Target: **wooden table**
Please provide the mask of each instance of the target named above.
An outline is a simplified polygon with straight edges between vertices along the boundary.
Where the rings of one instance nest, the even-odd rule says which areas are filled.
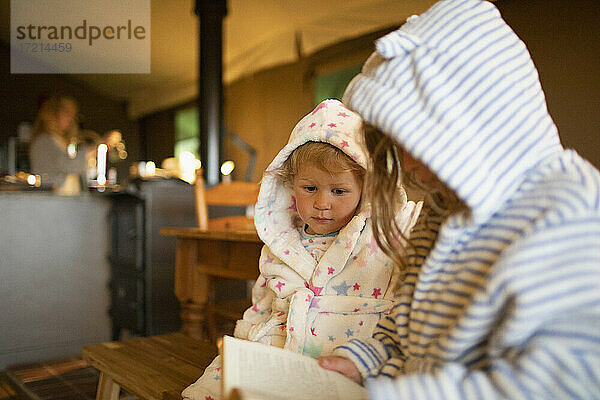
[[[83,359],[100,371],[100,377],[96,400],[118,400],[121,388],[143,400],[181,399],[180,392],[201,376],[204,370],[217,354],[217,347],[207,341],[193,339],[180,333],[174,333],[163,335],[137,338],[116,342],[110,342],[85,346],[82,352]]]
[[[249,301],[244,300],[242,304],[214,304],[211,297],[211,280],[217,278],[223,278],[245,280],[255,280],[259,275],[258,264],[262,243],[253,226],[246,217],[229,217],[219,220],[209,220],[209,229],[204,231],[197,228],[162,228],[160,234],[177,236],[175,268],[175,294],[181,305],[182,333],[198,339],[205,337],[203,326],[207,321],[210,335],[214,336],[215,331],[213,321],[215,314],[231,318],[239,318],[240,307],[247,306]]]

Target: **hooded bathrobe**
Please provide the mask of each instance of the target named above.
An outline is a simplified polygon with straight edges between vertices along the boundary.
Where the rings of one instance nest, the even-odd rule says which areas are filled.
[[[259,235],[265,244],[259,262],[260,274],[253,291],[253,305],[236,325],[235,336],[274,345],[315,357],[331,353],[332,349],[352,337],[368,337],[383,314],[389,312],[393,304],[394,292],[398,286],[401,276],[391,261],[378,247],[372,234],[369,218],[370,212],[368,205],[362,204],[350,222],[340,230],[333,242],[318,261],[303,247],[300,236],[295,201],[292,189],[283,185],[277,175],[270,172],[279,168],[297,147],[310,141],[328,143],[340,149],[360,165],[365,167],[365,157],[359,142],[362,120],[336,100],[329,100],[321,103],[296,125],[287,144],[269,166],[263,178],[255,210],[255,224]],[[420,206],[405,200],[398,218],[399,224],[406,232],[414,225]]]
[[[379,323],[372,340],[356,340],[335,350],[335,354],[351,358],[363,376],[372,398],[385,399],[600,398],[600,177],[598,171],[576,153],[561,146],[555,125],[548,113],[536,70],[525,46],[509,28],[491,2],[472,0],[441,1],[419,17],[412,17],[399,29],[378,40],[375,52],[346,90],[344,103],[387,134],[414,157],[429,167],[468,207],[444,219],[426,206],[410,237],[417,250],[410,259],[409,272],[394,311]]]
[[[259,236],[265,244],[259,262],[260,273],[252,292],[252,307],[245,311],[243,318],[237,322],[233,336],[285,348],[314,357],[330,354],[335,347],[346,342],[351,338],[370,338],[378,321],[393,308],[396,290],[402,279],[402,275],[392,261],[379,249],[371,230],[369,205],[362,203],[352,219],[343,227],[318,261],[304,247],[301,241],[299,220],[292,189],[282,184],[280,178],[272,171],[277,170],[296,148],[310,141],[328,143],[340,149],[361,166],[366,167],[365,155],[360,144],[362,120],[337,100],[325,100],[295,126],[287,144],[274,159],[264,174],[255,210],[255,225]],[[406,235],[416,221],[422,204],[406,200],[405,195],[397,215],[398,225]],[[215,385],[219,378],[218,361],[212,364],[192,389],[186,389],[183,394],[191,398],[205,400],[201,393],[206,393],[207,385]],[[219,391],[213,389],[209,392],[214,399]]]

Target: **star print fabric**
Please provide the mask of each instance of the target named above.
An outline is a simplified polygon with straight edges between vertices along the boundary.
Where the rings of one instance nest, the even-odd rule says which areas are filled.
[[[312,257],[318,262],[322,256],[326,251],[334,240],[338,232],[330,234],[322,235],[311,235],[305,232],[305,229],[301,229],[300,232],[302,244]]]

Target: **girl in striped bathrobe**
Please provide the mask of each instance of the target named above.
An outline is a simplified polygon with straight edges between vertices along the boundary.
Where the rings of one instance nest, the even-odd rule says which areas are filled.
[[[400,167],[406,182],[427,188],[426,206],[411,235],[407,254],[400,254],[406,268],[406,279],[393,312],[379,322],[372,339],[350,341],[319,361],[325,368],[337,370],[366,385],[373,399],[600,398],[600,173],[574,151],[562,148],[556,128],[548,112],[536,69],[524,45],[502,19],[494,4],[477,0],[440,1],[420,17],[411,17],[401,28],[377,41],[375,52],[347,89],[343,100],[372,126],[364,132],[371,160],[370,184],[374,231],[382,231],[381,246],[391,253],[395,228],[387,217],[392,200],[383,188],[395,184]]]

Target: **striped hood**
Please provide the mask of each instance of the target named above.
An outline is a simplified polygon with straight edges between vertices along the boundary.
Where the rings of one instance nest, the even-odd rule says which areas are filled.
[[[388,134],[415,158],[423,162],[470,207],[472,221],[486,221],[516,189],[531,169],[541,161],[562,151],[557,130],[548,112],[536,69],[524,44],[503,20],[494,5],[487,1],[471,0],[448,0],[439,2],[422,15],[412,17],[399,29],[376,41],[376,50],[366,62],[361,73],[352,80],[344,95],[344,103],[362,116],[364,120]]]

